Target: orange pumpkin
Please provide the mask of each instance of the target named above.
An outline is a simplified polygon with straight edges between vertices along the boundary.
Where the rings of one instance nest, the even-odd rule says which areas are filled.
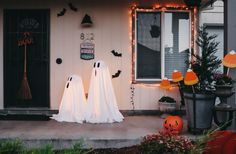
[[[163,124],[164,130],[173,134],[180,134],[183,128],[183,120],[178,116],[169,116],[167,117],[166,117]]]

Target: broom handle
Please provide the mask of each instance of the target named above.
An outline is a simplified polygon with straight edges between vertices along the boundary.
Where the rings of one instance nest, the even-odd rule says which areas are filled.
[[[27,71],[27,68],[26,63],[27,59],[25,58],[27,58],[26,53],[26,49],[27,47],[25,43],[25,47],[24,50],[25,48],[24,53],[24,73],[28,72]]]

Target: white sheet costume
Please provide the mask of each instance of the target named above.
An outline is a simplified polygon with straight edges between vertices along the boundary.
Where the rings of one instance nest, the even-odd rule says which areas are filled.
[[[103,61],[98,61],[94,63],[94,68],[93,68],[91,77],[87,103],[87,109],[85,117],[86,121],[86,122],[93,123],[108,123],[119,122],[123,121],[124,117],[122,115],[119,111],[111,80],[111,78],[108,67],[107,66]]]
[[[86,101],[83,84],[81,79],[82,78],[76,75],[73,75],[68,78],[68,79],[65,86],[64,92],[59,109],[59,113],[55,115],[54,114],[51,118],[61,122],[63,121],[68,122],[74,122],[81,123],[85,120],[85,116],[84,116],[86,108]]]

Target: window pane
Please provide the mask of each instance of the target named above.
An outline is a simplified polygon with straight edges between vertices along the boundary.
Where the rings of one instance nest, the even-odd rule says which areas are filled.
[[[161,77],[161,32],[160,21],[161,17],[159,12],[137,12],[137,23],[136,21],[137,26],[136,28],[137,42],[136,46],[137,52],[136,58],[137,72],[137,79],[160,79]]]
[[[181,12],[175,12],[173,13],[165,13],[164,16],[164,23],[165,27],[164,34],[165,39],[164,42],[165,62],[165,76],[169,78],[171,78],[172,71],[176,69],[180,71],[183,73],[186,71],[187,67],[186,63],[185,63],[189,58],[188,52],[190,47],[190,28],[189,17],[189,13]]]

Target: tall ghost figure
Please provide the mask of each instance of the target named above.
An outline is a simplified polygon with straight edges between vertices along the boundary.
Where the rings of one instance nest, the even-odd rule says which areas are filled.
[[[61,122],[72,122],[83,123],[83,122],[85,119],[86,101],[83,84],[81,79],[82,78],[76,75],[73,75],[68,78],[68,79],[65,86],[64,92],[59,109],[59,113],[55,115],[54,114],[51,118]]]
[[[124,117],[122,115],[119,111],[111,80],[111,78],[108,67],[107,66],[103,61],[98,61],[94,63],[94,69],[93,67],[91,78],[88,96],[87,105],[87,109],[85,117],[86,121],[86,122],[93,123],[108,123],[119,122],[123,121]]]

